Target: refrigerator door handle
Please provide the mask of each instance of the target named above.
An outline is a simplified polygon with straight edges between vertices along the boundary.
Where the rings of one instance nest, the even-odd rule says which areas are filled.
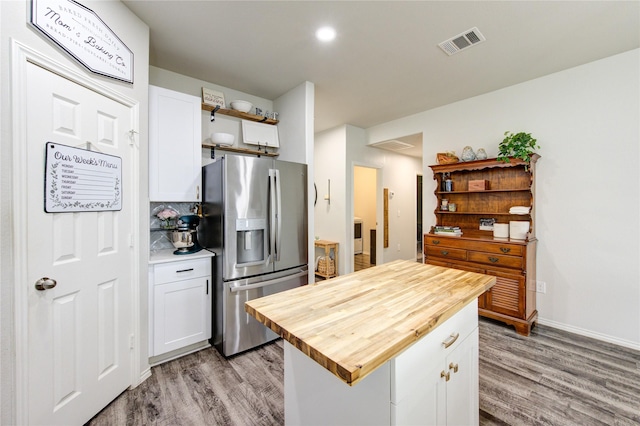
[[[273,263],[276,259],[275,251],[276,245],[275,243],[276,239],[276,231],[275,227],[277,214],[275,209],[276,203],[276,195],[275,193],[276,189],[275,178],[276,174],[274,169],[269,169],[269,209],[270,213],[269,228],[269,260]]]
[[[297,273],[290,275],[267,281],[263,281],[255,284],[243,285],[237,285],[237,283],[233,283],[229,284],[229,288],[232,293],[254,289],[268,286],[276,284],[296,278],[301,277],[308,275],[308,271],[301,271]]]
[[[276,201],[277,205],[276,212],[277,219],[276,234],[276,261],[280,261],[280,257],[282,244],[282,217],[281,194],[280,173],[278,169],[275,170],[276,194]]]

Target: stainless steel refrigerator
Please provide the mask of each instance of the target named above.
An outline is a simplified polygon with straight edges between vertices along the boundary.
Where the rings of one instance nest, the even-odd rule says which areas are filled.
[[[226,155],[203,167],[203,181],[202,220],[197,234],[201,245],[216,253],[214,260],[213,344],[224,356],[230,356],[276,339],[277,335],[245,312],[244,305],[246,301],[294,288],[308,283],[308,268],[307,165],[282,161],[269,158]]]

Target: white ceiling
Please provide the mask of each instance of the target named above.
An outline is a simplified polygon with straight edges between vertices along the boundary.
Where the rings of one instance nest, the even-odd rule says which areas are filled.
[[[268,99],[275,99],[305,81],[315,83],[315,132],[322,131],[345,123],[364,128],[475,96],[640,47],[640,1],[181,1],[123,0],[125,4],[150,27],[150,63],[154,66]],[[476,26],[487,40],[451,56],[444,53],[437,44]],[[316,28],[329,24],[337,29],[337,39],[330,44],[322,44],[315,39]]]

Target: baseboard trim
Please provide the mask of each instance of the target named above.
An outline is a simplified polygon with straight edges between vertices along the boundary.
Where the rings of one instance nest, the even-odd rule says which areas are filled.
[[[141,372],[138,382],[129,387],[132,389],[138,386],[151,377],[152,373],[151,371],[151,367],[148,367],[148,368]]]
[[[542,318],[539,317],[537,322],[542,325],[558,329],[591,338],[624,347],[640,351],[640,342],[635,342],[619,338],[573,326]]]

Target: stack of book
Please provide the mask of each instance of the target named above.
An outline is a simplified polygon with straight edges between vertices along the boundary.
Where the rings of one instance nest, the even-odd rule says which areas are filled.
[[[458,236],[462,235],[462,232],[459,226],[435,226],[434,229],[434,234],[439,235]]]

